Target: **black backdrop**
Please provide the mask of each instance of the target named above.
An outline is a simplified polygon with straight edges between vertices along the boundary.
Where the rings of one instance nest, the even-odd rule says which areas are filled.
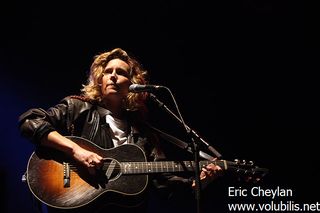
[[[315,5],[303,5],[302,1],[257,1],[197,2],[170,1],[142,2],[131,1],[115,3],[97,1],[90,3],[48,3],[12,2],[1,6],[1,85],[1,112],[2,118],[1,133],[3,137],[0,169],[1,179],[1,212],[21,212],[22,209],[31,211],[32,206],[27,187],[20,180],[33,147],[30,143],[20,137],[17,127],[17,116],[32,106],[46,108],[54,104],[66,95],[79,93],[80,85],[86,81],[86,74],[95,54],[116,47],[122,47],[141,61],[150,74],[152,84],[164,85],[171,89],[187,124],[195,130],[221,153],[225,159],[231,160],[235,158],[253,160],[260,166],[267,167],[272,171],[263,184],[267,188],[276,188],[293,189],[294,197],[285,199],[300,203],[314,203],[320,198],[316,193],[319,188],[319,178],[317,142],[319,141],[318,81],[317,77],[319,49]],[[226,204],[234,202],[227,194],[227,188],[232,183],[225,182],[220,185],[215,184],[205,193],[206,209],[215,206],[221,212],[228,212]],[[180,136],[175,130],[179,125],[162,111],[154,108],[154,115],[159,126],[173,135]],[[168,93],[161,91],[156,95],[173,110],[173,103]],[[237,202],[244,202],[240,197]]]

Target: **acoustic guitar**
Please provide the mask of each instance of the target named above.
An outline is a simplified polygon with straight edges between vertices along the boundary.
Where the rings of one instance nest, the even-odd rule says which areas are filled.
[[[43,203],[54,208],[68,209],[77,208],[88,204],[98,198],[106,199],[106,202],[116,202],[111,198],[116,197],[118,201],[122,201],[137,197],[143,194],[148,184],[148,174],[159,173],[167,173],[194,172],[195,166],[195,161],[169,161],[147,162],[144,151],[138,146],[133,144],[127,144],[109,149],[103,149],[86,139],[74,136],[66,136],[85,149],[95,152],[104,158],[102,168],[97,171],[95,175],[89,174],[88,169],[76,163],[61,152],[48,148],[41,148],[34,151],[30,156],[27,167],[26,178],[29,188],[33,195]],[[267,169],[254,166],[252,162],[248,163],[237,161],[215,160],[217,161],[199,161],[200,168],[212,163],[218,165],[224,170],[232,171],[241,175],[264,176],[268,171]]]

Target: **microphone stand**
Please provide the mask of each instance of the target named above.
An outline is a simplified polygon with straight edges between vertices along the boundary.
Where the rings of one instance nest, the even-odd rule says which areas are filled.
[[[199,153],[200,149],[199,146],[199,142],[201,142],[219,159],[222,155],[215,149],[202,139],[197,133],[184,123],[185,122],[176,115],[162,102],[153,94],[149,93],[150,98],[157,103],[159,107],[163,109],[181,123],[185,128],[187,132],[188,136],[190,136],[192,142],[191,144],[191,148],[193,152],[194,156],[195,166],[195,196],[197,204],[197,212],[200,213],[201,211],[201,207],[200,203],[201,197],[201,183],[200,178],[199,157]],[[171,94],[170,90],[169,91]]]
[[[177,120],[182,124],[183,124],[186,129],[188,134],[191,134],[189,135],[193,137],[191,138],[195,138],[204,144],[206,148],[212,152],[217,159],[220,159],[222,156],[218,151],[203,139],[192,129],[187,125],[176,115],[162,102],[153,94],[151,93],[149,93],[150,98],[157,103],[159,107],[163,109]]]

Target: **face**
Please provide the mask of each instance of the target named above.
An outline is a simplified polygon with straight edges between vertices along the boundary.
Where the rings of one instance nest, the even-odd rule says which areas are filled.
[[[129,72],[130,68],[129,65],[125,62],[119,59],[113,59],[108,62],[108,63],[104,71],[101,84],[101,89],[103,97],[103,99],[114,100],[121,100],[128,95],[128,88],[131,83],[129,79]]]

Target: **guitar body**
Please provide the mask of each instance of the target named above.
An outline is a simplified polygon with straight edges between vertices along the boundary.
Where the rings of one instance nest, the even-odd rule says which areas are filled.
[[[98,154],[104,158],[109,159],[109,163],[113,165],[112,169],[106,168],[95,175],[90,175],[87,169],[73,162],[61,152],[46,148],[37,150],[33,152],[29,159],[27,169],[27,182],[30,189],[34,196],[47,205],[57,208],[64,208],[64,209],[81,207],[88,204],[97,198],[101,198],[106,199],[105,203],[114,203],[113,196],[122,201],[126,199],[119,199],[119,197],[135,197],[144,191],[148,183],[148,177],[146,174],[128,175],[123,175],[119,165],[121,161],[146,162],[146,157],[142,149],[136,145],[129,144],[110,149],[102,149],[86,139],[72,136],[67,137],[72,140],[84,148]],[[109,196],[104,196],[105,192]]]

